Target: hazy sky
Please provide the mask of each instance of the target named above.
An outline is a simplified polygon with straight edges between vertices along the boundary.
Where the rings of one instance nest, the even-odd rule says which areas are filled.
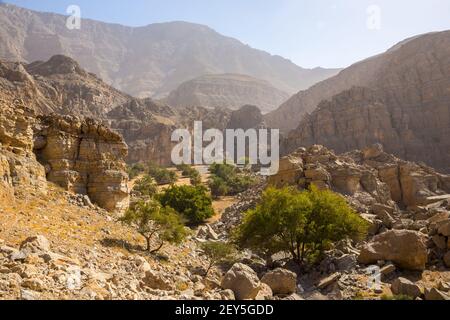
[[[134,26],[140,26],[152,23],[181,20],[208,25],[222,34],[236,38],[253,47],[283,56],[304,67],[343,67],[370,56],[383,52],[396,43],[408,37],[426,32],[450,29],[450,0],[444,0],[217,0],[57,0],[6,0],[6,2],[41,11],[65,13],[68,6],[74,4],[80,6],[82,17]]]

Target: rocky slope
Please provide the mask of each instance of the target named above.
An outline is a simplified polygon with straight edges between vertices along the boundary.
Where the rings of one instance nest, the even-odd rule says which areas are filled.
[[[298,126],[301,119],[307,114],[315,110],[321,101],[330,99],[336,95],[355,86],[366,87],[373,89],[381,89],[391,98],[391,102],[396,102],[404,108],[419,108],[426,107],[431,103],[437,103],[446,99],[445,85],[448,80],[448,54],[450,31],[427,34],[405,40],[384,53],[357,63],[345,69],[335,76],[317,84],[307,90],[300,92],[282,105],[279,109],[266,116],[269,126],[283,129],[286,133]]]
[[[319,265],[301,270],[284,254],[273,255],[268,264],[254,256],[245,260],[245,266],[237,264],[226,274],[222,284],[229,286],[250,298],[255,294],[252,290],[264,291],[264,283],[269,285],[273,293],[279,292],[292,293],[287,299],[329,300],[354,299],[379,299],[383,296],[407,296],[411,299],[440,300],[449,300],[450,262],[450,193],[449,176],[441,174],[426,166],[401,160],[384,152],[379,144],[365,149],[338,155],[322,146],[315,145],[307,149],[302,148],[280,160],[280,172],[268,179],[268,184],[276,186],[291,186],[303,189],[312,184],[322,189],[331,189],[343,195],[349,203],[369,224],[369,234],[366,240],[358,243],[343,240],[327,252]],[[226,210],[221,220],[212,225],[215,238],[226,240],[242,219],[243,213],[257,204],[264,186],[259,186],[243,193],[236,204]],[[378,278],[376,282],[370,279],[371,274]],[[243,278],[232,274],[246,274]],[[293,281],[297,288],[289,285]],[[252,284],[246,286],[238,283]]]
[[[2,24],[0,31],[0,57],[8,60],[32,62],[38,60],[46,60],[53,55],[62,54],[72,57],[83,66],[117,88],[134,96],[145,97],[165,95],[186,81],[208,73],[216,74],[229,73],[245,74],[271,82],[277,88],[291,94],[335,74],[338,70],[316,69],[302,69],[286,59],[253,49],[234,39],[223,36],[205,26],[181,22],[155,24],[135,28],[83,19],[81,30],[69,30],[66,26],[66,17],[61,15],[35,12],[3,3],[0,7],[0,20]]]
[[[297,119],[296,114],[312,111],[313,106],[303,96],[311,97],[318,90],[324,89],[320,99],[330,99],[319,104],[316,110],[302,120],[297,129],[290,133],[285,144],[287,153],[300,146],[307,146],[313,144],[322,144],[339,152],[343,152],[365,147],[373,143],[382,143],[388,152],[410,161],[422,161],[433,167],[449,172],[450,159],[450,94],[447,89],[450,85],[450,31],[438,33],[425,35],[401,44],[385,54],[354,66],[342,72],[338,77],[329,80],[308,91],[301,93],[289,103],[294,109],[282,113],[292,115]],[[345,90],[334,96],[336,88],[342,89],[344,84],[349,85],[357,84],[359,86]],[[367,79],[361,79],[356,75],[363,74],[363,69]],[[354,79],[359,82],[349,83],[349,79]],[[332,86],[331,91],[325,89]],[[310,101],[318,102],[317,98]]]
[[[200,106],[210,108],[227,108],[235,110],[247,104],[258,106],[264,114],[274,110],[290,97],[288,94],[273,87],[270,83],[244,75],[230,74],[223,75],[206,75],[186,82],[180,85],[176,90],[172,91],[166,100],[167,104],[176,107],[181,107]]]

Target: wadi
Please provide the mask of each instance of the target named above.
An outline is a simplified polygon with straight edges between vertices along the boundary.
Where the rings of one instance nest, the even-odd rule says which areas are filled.
[[[332,11],[337,22],[311,23],[308,36],[296,23],[306,23],[291,12],[307,17],[305,11],[278,7],[243,8],[196,11],[194,21],[216,23],[225,31],[235,20],[218,18],[246,14],[261,28],[255,36],[250,22],[235,26],[235,34],[290,56],[291,60],[259,50],[201,24],[161,21],[163,14],[145,15],[144,3],[122,4],[108,20],[123,21],[123,25],[97,21],[94,7],[71,8],[69,17],[54,12],[67,12],[38,2],[25,9],[8,1],[0,6],[0,300],[180,300],[174,315],[207,317],[220,311],[188,304],[194,300],[253,301],[250,308],[227,306],[224,312],[252,315],[263,313],[261,301],[289,301],[297,307],[309,300],[450,300],[450,30],[443,20],[444,31],[436,31],[427,19],[415,19],[415,25],[397,23],[361,31],[354,24],[364,20],[345,17],[341,7],[317,9]],[[170,17],[187,17],[191,11],[168,0]],[[334,68],[301,68],[293,60],[314,65],[321,59]],[[134,21],[127,20],[123,6],[136,6]],[[382,19],[384,10],[395,10],[388,5],[369,19]],[[406,37],[404,29],[427,31]],[[159,22],[131,28],[139,21]],[[265,313],[277,312],[277,307],[266,306]],[[217,17],[202,18],[203,13]]]

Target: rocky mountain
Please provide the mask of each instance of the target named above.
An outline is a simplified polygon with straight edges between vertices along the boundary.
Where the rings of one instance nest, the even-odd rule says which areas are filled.
[[[382,143],[387,152],[411,161],[422,161],[433,167],[450,172],[450,91],[450,31],[421,36],[401,43],[383,55],[367,60],[342,71],[339,75],[295,96],[267,119],[268,124],[273,124],[275,114],[300,121],[298,127],[290,133],[285,142],[285,149],[288,153],[300,146],[307,146],[313,144],[321,144],[340,152],[363,148],[374,143]],[[305,114],[314,111],[309,115]]]
[[[279,90],[266,81],[260,80],[249,76],[233,74],[226,74],[224,75],[206,75],[186,82],[180,85],[176,90],[172,91],[165,101],[167,104],[176,107],[182,107],[201,106],[209,108],[227,108],[235,110],[247,104],[258,106],[264,114],[274,110],[289,98],[289,94]]]
[[[449,31],[427,34],[402,41],[386,52],[357,63],[343,70],[337,75],[321,82],[293,96],[276,110],[266,116],[267,123],[272,127],[281,129],[286,133],[296,128],[305,115],[314,111],[322,100],[329,100],[336,95],[355,86],[366,87],[373,89],[377,88],[388,91],[392,91],[401,86],[403,95],[398,94],[396,98],[400,99],[405,103],[413,103],[412,99],[415,98],[415,104],[421,103],[418,93],[413,93],[414,88],[421,93],[431,86],[436,85],[440,87],[440,82],[445,80],[448,76],[447,60],[448,54],[448,43],[450,35]],[[439,100],[439,95],[434,98]],[[410,97],[404,95],[409,93]]]
[[[222,74],[227,73],[244,74],[268,81],[280,90],[291,94],[308,87],[335,74],[339,70],[317,68],[313,69],[304,69],[281,57],[271,55],[265,52],[253,49],[235,39],[223,36],[206,26],[182,22],[163,23],[134,28],[84,19],[80,30],[71,30],[66,27],[66,17],[61,15],[37,12],[2,3],[0,7],[0,19],[1,23],[0,34],[0,57],[6,60],[32,62],[38,60],[46,60],[57,53],[71,57],[80,63],[82,67],[96,74],[106,82],[123,91],[137,97],[162,97],[178,87],[181,83],[206,74]]]
[[[0,60],[0,95],[11,104],[18,103],[31,109],[37,114],[44,115],[57,114],[61,116],[70,115],[80,117],[94,118],[123,136],[129,148],[126,161],[131,163],[152,161],[161,165],[171,165],[171,152],[173,145],[170,140],[172,132],[178,128],[193,128],[194,121],[203,121],[204,129],[211,128],[224,129],[231,116],[231,110],[222,108],[218,109],[208,109],[200,107],[194,107],[183,109],[174,109],[167,105],[156,102],[151,99],[140,99],[129,96],[106,84],[94,75],[87,72],[80,67],[78,63],[69,57],[59,55],[51,57],[47,62],[35,62],[28,64]]]

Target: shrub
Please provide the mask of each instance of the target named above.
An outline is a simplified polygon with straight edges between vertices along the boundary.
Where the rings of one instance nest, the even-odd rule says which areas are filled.
[[[208,194],[206,188],[199,186],[172,186],[165,191],[158,197],[163,206],[169,206],[185,217],[191,224],[198,224],[203,222],[214,215],[214,211],[212,207],[212,199]]]
[[[133,191],[141,193],[140,194],[140,195],[150,197],[154,197],[157,193],[158,191],[157,186],[153,178],[146,174],[143,178],[138,180],[135,185],[133,189]]]
[[[349,206],[343,197],[330,191],[321,191],[313,186],[311,189],[301,192],[291,188],[278,189],[270,188],[264,192],[261,203],[253,210],[248,211],[245,215],[242,223],[233,235],[236,242],[242,247],[248,247],[254,249],[267,256],[282,251],[289,252],[300,265],[306,262],[315,262],[320,255],[334,243],[348,237],[358,239],[364,236],[367,231],[367,223],[355,212]]]
[[[210,166],[209,170],[211,174],[209,185],[211,192],[214,197],[218,197],[228,195],[235,195],[243,192],[255,184],[255,179],[248,175],[243,173],[236,167],[229,164],[214,164]]]
[[[195,172],[191,173],[190,177],[190,181],[191,185],[196,186],[200,186],[202,183],[202,179],[200,174],[196,169]]]
[[[229,193],[229,189],[226,182],[222,178],[215,176],[211,176],[211,177],[208,184],[211,191],[211,193],[214,198],[218,198],[222,196],[225,196]]]
[[[228,262],[233,260],[237,254],[237,250],[233,245],[223,242],[206,242],[202,243],[200,247],[209,260],[209,265],[206,272],[205,277],[206,277],[213,266],[224,262]]]
[[[177,176],[176,173],[165,168],[162,168],[154,164],[150,163],[148,166],[148,174],[155,179],[155,181],[160,185],[174,184],[177,180]]]
[[[152,253],[156,253],[161,249],[165,242],[175,243],[179,243],[183,241],[187,235],[187,232],[181,218],[173,209],[165,207],[163,208],[155,201],[146,202],[142,201],[136,204],[126,212],[126,214],[119,220],[133,227],[146,239],[147,245],[146,250]],[[151,247],[151,240],[156,234],[160,242],[159,246],[152,250]]]
[[[127,166],[127,171],[130,179],[134,179],[135,178],[141,174],[145,172],[146,168],[147,167],[143,164],[141,163],[137,163],[132,165]]]

